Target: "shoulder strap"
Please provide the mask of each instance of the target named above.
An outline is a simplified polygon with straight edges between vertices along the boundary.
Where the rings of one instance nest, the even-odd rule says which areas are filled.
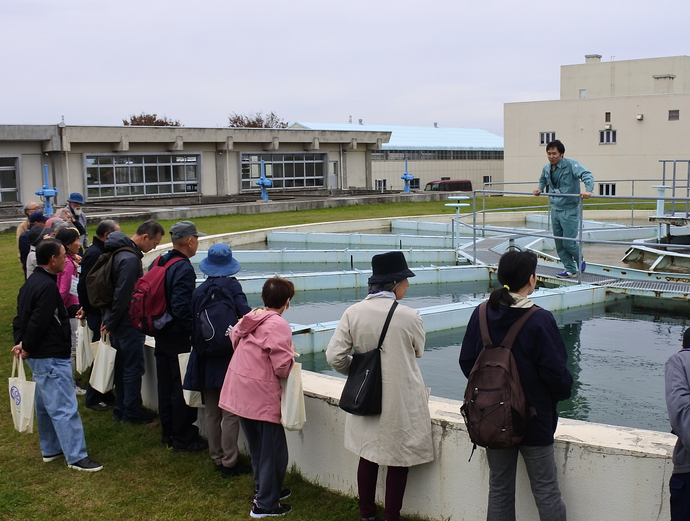
[[[480,329],[484,346],[492,346],[493,344],[488,327],[488,301],[485,301],[480,304],[478,313],[479,315]]]
[[[502,346],[508,349],[511,349],[513,344],[522,328],[529,318],[537,311],[542,308],[536,305],[534,305],[525,312],[518,320],[513,323],[505,337],[502,343]]]
[[[398,304],[397,300],[395,300],[389,311],[383,327],[383,329],[379,339],[378,345],[378,349],[381,350],[383,341],[384,341],[392,316]]]

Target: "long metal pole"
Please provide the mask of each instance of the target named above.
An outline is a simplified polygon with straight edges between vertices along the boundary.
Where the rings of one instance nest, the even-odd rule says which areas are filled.
[[[635,185],[635,181],[633,178],[632,183],[631,206],[631,226],[634,226],[634,203]]]
[[[476,193],[473,192],[473,262],[476,266],[477,262],[477,244],[476,221]]]
[[[583,237],[583,199],[579,197],[579,225],[578,242],[579,252],[577,268],[577,276],[578,284],[581,284],[582,271],[581,270],[583,259],[582,241]]]

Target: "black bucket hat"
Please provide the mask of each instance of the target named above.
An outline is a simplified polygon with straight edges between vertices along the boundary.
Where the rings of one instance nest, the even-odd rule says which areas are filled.
[[[398,251],[383,253],[372,257],[372,266],[373,274],[368,280],[368,284],[385,284],[402,281],[401,280],[416,276],[408,267],[406,260],[402,252]]]

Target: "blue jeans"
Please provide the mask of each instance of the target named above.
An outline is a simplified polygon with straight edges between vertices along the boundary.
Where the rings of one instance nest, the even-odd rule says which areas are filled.
[[[487,521],[515,521],[515,494],[518,451],[522,454],[541,521],[566,521],[566,507],[562,500],[558,484],[556,466],[553,445],[541,446],[531,446],[519,445],[505,449],[487,449],[486,454],[490,469],[490,485]]]
[[[115,418],[132,419],[136,418],[142,414],[142,400],[141,396],[142,378],[145,372],[144,349],[145,335],[129,325],[122,324],[112,334],[111,343],[117,352],[114,370],[114,381],[116,392],[116,402],[115,409],[113,414]]]
[[[35,397],[35,408],[37,418],[41,451],[44,456],[51,456],[63,453],[68,464],[76,463],[87,456],[87,452],[82,423],[77,408],[77,400],[75,394],[71,363],[70,359],[52,358],[41,359],[29,358],[26,360],[33,374],[33,380],[36,384]]]

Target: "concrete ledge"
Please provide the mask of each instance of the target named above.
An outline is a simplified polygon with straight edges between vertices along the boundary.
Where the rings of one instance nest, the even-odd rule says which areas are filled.
[[[570,521],[614,520],[643,521],[669,518],[668,480],[672,470],[671,456],[676,437],[670,434],[561,419],[557,430],[555,449],[561,489]],[[462,402],[431,397],[430,406],[436,461],[411,468],[402,513],[423,515],[434,519],[477,520],[485,518],[488,493],[488,467],[484,449],[478,448],[469,463],[472,447],[459,411]],[[303,371],[307,423],[301,432],[287,432],[290,461],[296,465],[307,479],[348,495],[356,496],[356,471],[358,457],[344,449],[344,429],[346,414],[336,406],[345,380]],[[539,519],[524,466],[520,460],[516,496],[517,519]],[[379,480],[378,501],[383,502],[383,470]]]

